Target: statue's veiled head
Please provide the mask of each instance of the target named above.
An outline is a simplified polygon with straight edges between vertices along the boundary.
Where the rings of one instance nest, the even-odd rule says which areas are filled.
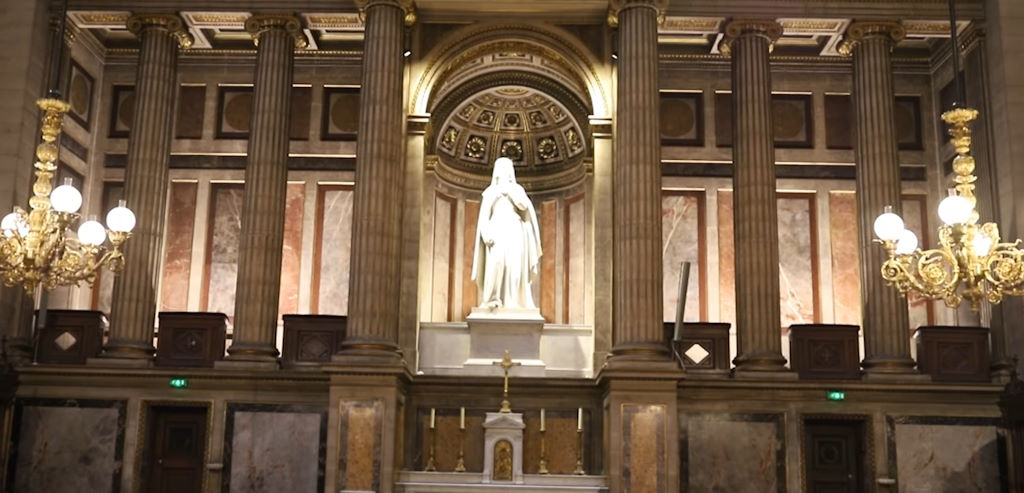
[[[496,185],[506,183],[516,183],[514,168],[514,164],[512,160],[506,157],[502,157],[495,160],[491,185]]]

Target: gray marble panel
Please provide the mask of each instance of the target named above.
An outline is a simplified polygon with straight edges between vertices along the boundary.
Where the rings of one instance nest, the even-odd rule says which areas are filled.
[[[896,424],[894,431],[899,491],[910,493],[945,493],[949,492],[996,493],[1000,491],[1000,462],[996,427],[983,425],[909,424]]]
[[[116,407],[73,407],[73,400],[65,407],[27,405],[20,408],[20,422],[17,427],[14,492],[67,493],[118,491],[121,466],[120,450],[124,424],[121,408]]]
[[[331,187],[321,189],[320,221],[321,231],[319,248],[320,255],[316,313],[323,314],[347,315],[348,303],[350,250],[351,244],[352,208],[353,191],[349,188]]]
[[[230,413],[233,422],[230,431],[229,468],[229,492],[305,491],[322,491],[321,442],[323,413],[264,410],[236,411]]]
[[[689,485],[688,492],[766,493],[785,490],[784,454],[781,433],[781,415],[683,415],[680,420],[682,459],[682,482]]]
[[[700,229],[702,212],[698,196],[692,193],[683,194],[663,192],[662,203],[663,289],[663,320],[667,322],[675,322],[678,299],[678,288],[681,264],[688,260],[691,264],[685,303],[684,321],[691,322],[701,321],[701,294],[702,283],[700,266],[702,261],[700,243],[703,233]]]
[[[239,238],[241,230],[241,214],[243,199],[243,186],[235,184],[218,184],[212,191],[213,212],[211,225],[212,231],[208,256],[208,286],[207,311],[224,313],[233,319],[235,293],[236,289]]]

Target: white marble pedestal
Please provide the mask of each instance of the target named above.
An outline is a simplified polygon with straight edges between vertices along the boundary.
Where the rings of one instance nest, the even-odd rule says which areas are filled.
[[[467,368],[475,368],[474,373],[501,375],[501,369],[495,364],[500,361],[507,349],[514,361],[519,364],[515,372],[517,376],[544,376],[546,366],[541,357],[541,336],[545,322],[538,309],[503,309],[490,310],[482,308],[473,308],[467,319],[470,335],[470,356],[462,365]]]
[[[523,472],[522,455],[524,422],[521,413],[502,413],[488,412],[483,425],[485,431],[484,458],[482,482],[486,484],[503,482],[508,483],[494,478],[495,456],[495,449],[497,444],[504,440],[510,442],[512,449],[512,479],[511,483],[520,484],[524,483]]]

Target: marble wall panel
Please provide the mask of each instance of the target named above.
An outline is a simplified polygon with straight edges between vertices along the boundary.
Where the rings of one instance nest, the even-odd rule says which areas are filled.
[[[718,204],[719,284],[719,293],[720,321],[735,325],[735,262],[734,251],[733,194],[732,190],[719,190],[717,199]]]
[[[666,491],[666,468],[667,456],[666,431],[667,407],[662,405],[622,404],[623,461],[625,469],[622,473],[625,493],[659,493]]]
[[[284,233],[284,239],[283,243],[278,316],[280,320],[281,315],[298,313],[298,308],[301,255],[302,251],[302,228],[304,208],[304,197],[305,183],[298,182],[287,184],[286,195]]]
[[[579,447],[579,442],[577,430],[577,410],[558,410],[546,409],[545,414],[545,432],[544,436],[547,467],[550,474],[573,474],[576,466],[576,459]],[[539,411],[524,412],[524,421],[526,425],[524,432],[523,468],[525,474],[535,474],[538,470],[540,455]]]
[[[243,185],[232,183],[216,183],[211,188],[210,223],[208,228],[210,232],[207,248],[205,311],[225,313],[233,320],[234,303],[237,275],[237,267],[243,198]]]
[[[455,199],[438,193],[435,196],[434,212],[433,251],[431,293],[431,314],[430,321],[437,322],[447,321],[451,319],[450,304],[452,273],[453,231],[456,208]]]
[[[835,323],[844,324],[861,325],[860,263],[859,229],[855,194],[851,192],[831,192],[829,197],[832,285]]]
[[[545,320],[550,323],[556,322],[555,317],[555,296],[556,276],[555,269],[557,254],[557,221],[558,201],[550,200],[540,204],[538,220],[541,224],[541,238],[542,248],[540,284],[540,305],[541,313]]]
[[[817,257],[815,237],[817,232],[814,211],[814,194],[780,194],[778,200],[779,261],[781,322],[782,327],[797,324],[812,323],[818,321],[817,310],[816,268],[814,262]]]
[[[326,442],[326,411],[321,409],[284,405],[242,404],[228,404],[225,449],[225,463],[228,473],[224,475],[223,491],[238,492],[267,491],[319,491],[323,489]]]
[[[353,196],[352,187],[348,185],[320,185],[318,191],[318,199],[316,224],[317,230],[315,250],[313,297],[313,312],[321,314],[347,315],[349,286]]]
[[[566,201],[567,216],[566,221],[566,237],[564,243],[566,249],[565,262],[566,282],[563,299],[565,304],[563,312],[566,316],[566,321],[570,324],[585,324],[585,254],[586,244],[584,202],[582,194]]]
[[[896,468],[899,491],[908,493],[961,492],[996,493],[1000,491],[1000,462],[996,420],[960,418],[933,418],[901,417],[889,420],[890,439],[895,441]]]
[[[193,238],[198,187],[197,182],[172,182],[170,186],[170,195],[166,225],[163,268],[160,291],[161,295],[160,311],[183,311],[187,310]]]
[[[370,400],[366,401],[342,401],[339,405],[340,429],[339,490],[377,491],[380,483],[381,437],[384,408],[383,402],[379,400]]]
[[[459,431],[459,408],[437,408],[435,412],[435,428],[433,432],[435,464],[439,472],[453,472],[457,461],[460,439],[464,442],[464,463],[468,472],[483,472],[484,440],[483,424],[486,410],[466,409],[466,428],[464,432]],[[418,409],[417,420],[418,444],[417,451],[420,455],[413,460],[413,467],[422,470],[426,465],[430,448],[431,432],[429,428],[429,408]]]
[[[462,286],[462,305],[461,316],[463,320],[477,304],[478,290],[476,283],[472,279],[472,267],[475,250],[476,231],[480,202],[475,200],[466,200],[464,203],[465,211],[462,258],[463,265]],[[544,213],[542,211],[542,223]]]
[[[686,491],[698,493],[703,492],[785,492],[785,454],[782,436],[782,419],[780,415],[761,414],[743,415],[684,414],[680,416],[681,483],[690,485]]]
[[[703,192],[673,192],[665,191],[662,196],[663,286],[664,305],[663,320],[667,322],[674,322],[678,303],[678,289],[681,263],[687,261],[691,263],[685,303],[684,321],[701,321],[705,315],[702,302],[703,270],[704,233],[703,228]]]
[[[94,285],[92,304],[93,309],[101,311],[108,314],[110,313],[113,285],[115,275],[102,268],[97,274],[97,279]],[[124,198],[124,187],[122,182],[104,182],[103,186],[102,213],[105,217],[106,212],[118,205],[118,201]]]
[[[15,424],[16,435],[12,447],[15,452],[14,463],[14,491],[30,493],[120,492],[125,414],[124,402],[117,401],[32,400],[18,405],[18,420]]]
[[[927,249],[930,235],[927,219],[926,197],[918,195],[913,196],[904,196],[902,200],[902,214],[906,228],[912,231],[918,236],[920,248]],[[931,325],[933,321],[933,303],[914,292],[910,292],[907,296],[909,315],[909,328],[911,333],[922,325]]]

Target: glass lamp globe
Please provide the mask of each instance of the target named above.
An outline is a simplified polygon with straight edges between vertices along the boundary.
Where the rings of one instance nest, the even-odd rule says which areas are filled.
[[[993,239],[984,233],[979,232],[973,237],[972,245],[975,255],[983,257],[988,255],[993,245]]]
[[[125,201],[121,200],[118,207],[111,209],[106,216],[106,221],[107,225],[111,231],[127,233],[132,231],[136,223],[136,219],[134,213],[125,206]]]
[[[914,252],[918,246],[918,239],[915,233],[908,229],[904,229],[900,234],[896,246],[895,253],[899,255],[908,255]]]
[[[972,211],[972,206],[969,200],[959,195],[949,195],[941,201],[938,207],[938,215],[945,225],[964,224],[970,219]]]
[[[873,227],[875,233],[878,238],[884,241],[895,241],[899,240],[900,236],[905,227],[904,222],[900,216],[892,212],[892,206],[886,206],[883,214],[879,215],[874,222]]]
[[[82,195],[76,188],[69,183],[70,179],[64,184],[57,187],[51,192],[50,197],[51,205],[54,210],[65,213],[74,213],[78,211],[82,204]]]
[[[96,246],[102,244],[106,238],[106,231],[102,224],[94,220],[84,221],[79,227],[78,232],[78,238],[81,243]]]
[[[11,237],[17,234],[23,237],[29,233],[29,226],[20,215],[15,212],[11,212],[3,217],[0,221],[0,229],[6,237]]]

